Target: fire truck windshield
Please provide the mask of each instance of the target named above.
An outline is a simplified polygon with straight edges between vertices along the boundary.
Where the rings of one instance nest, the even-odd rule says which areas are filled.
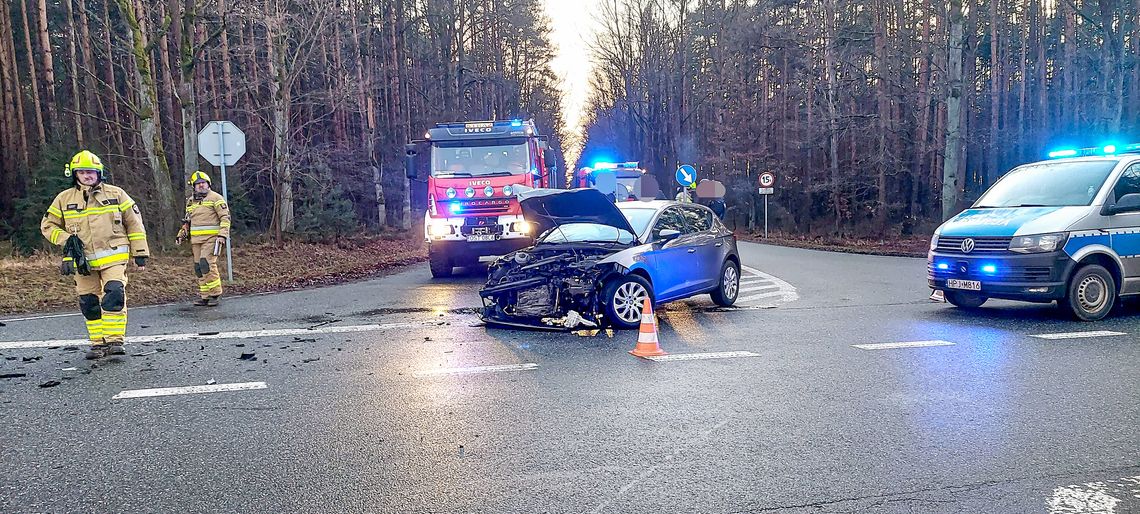
[[[530,159],[528,145],[525,140],[518,140],[518,143],[502,141],[492,142],[487,141],[451,142],[441,142],[433,143],[431,151],[432,176],[441,178],[507,175],[520,175],[527,172]]]

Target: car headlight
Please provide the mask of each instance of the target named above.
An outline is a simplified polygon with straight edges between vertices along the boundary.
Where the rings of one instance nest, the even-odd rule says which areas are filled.
[[[517,222],[514,222],[511,227],[511,232],[521,233],[525,233],[529,234],[533,227],[529,222],[525,221],[521,221]]]
[[[492,186],[489,185],[485,187],[483,193],[484,191],[485,196],[489,197],[493,196],[494,192],[494,190]]]
[[[449,187],[446,191],[446,195],[448,199],[453,199],[457,196],[457,192],[454,187]]]
[[[939,236],[936,233],[934,236],[933,234],[930,244],[930,250],[936,250],[938,245]]]
[[[513,188],[511,185],[507,185],[503,187],[503,194],[506,196],[512,196],[514,191],[513,192]]]
[[[475,192],[473,188],[474,187],[468,186],[465,190],[465,194],[468,198],[472,198],[474,196]]]
[[[1053,233],[1049,234],[1045,234],[1025,236],[1015,236],[1010,243],[1009,250],[1018,253],[1042,253],[1056,251],[1063,247],[1067,241],[1068,233]]]

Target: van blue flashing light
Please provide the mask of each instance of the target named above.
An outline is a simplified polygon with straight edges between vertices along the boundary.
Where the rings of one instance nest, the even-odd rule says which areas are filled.
[[[458,203],[451,203],[449,209],[452,214],[457,214],[461,213],[462,209],[462,204]]]
[[[1114,154],[1116,153],[1117,149],[1116,145],[1106,145],[1103,149],[1104,154],[1109,155]]]
[[[512,120],[511,122],[511,126],[514,127],[521,127],[523,124],[522,120]]]
[[[1077,155],[1077,150],[1073,149],[1063,149],[1059,150],[1053,151],[1048,154],[1050,158],[1055,158],[1072,157]]]
[[[939,263],[936,267],[940,270],[948,270],[950,266],[946,263]]]
[[[987,265],[983,265],[982,270],[984,273],[989,274],[994,274],[997,272],[997,268],[995,265],[989,264]]]

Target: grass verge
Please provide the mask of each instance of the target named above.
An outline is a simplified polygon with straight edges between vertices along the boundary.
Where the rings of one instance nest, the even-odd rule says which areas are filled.
[[[426,260],[427,246],[418,240],[369,238],[346,240],[333,244],[289,242],[279,246],[272,244],[251,244],[235,246],[233,253],[235,283],[225,286],[227,295],[286,290],[338,283],[381,275],[392,268]],[[48,254],[39,254],[28,258],[7,258],[0,260],[0,315],[8,315],[72,309],[77,306],[73,278],[59,275],[60,256]],[[189,301],[199,297],[191,259],[187,250],[183,255],[162,255],[151,258],[145,271],[138,271],[132,264],[128,270],[128,305],[148,305],[176,301]],[[219,257],[219,265],[225,278],[225,255]]]
[[[904,236],[888,238],[849,238],[818,236],[810,236],[776,233],[770,233],[768,238],[764,238],[762,234],[738,232],[737,236],[740,240],[766,244],[827,251],[874,255],[925,258],[929,249],[930,236]]]

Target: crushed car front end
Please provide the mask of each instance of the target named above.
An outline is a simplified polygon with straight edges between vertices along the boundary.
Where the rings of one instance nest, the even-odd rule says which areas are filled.
[[[490,266],[488,281],[480,291],[483,304],[483,320],[490,324],[557,330],[598,327],[606,322],[601,297],[602,288],[614,278],[629,273],[640,246],[627,219],[608,199],[593,189],[565,190],[536,190],[519,192],[524,215],[536,225],[536,233],[540,235],[535,245],[501,257]]]

